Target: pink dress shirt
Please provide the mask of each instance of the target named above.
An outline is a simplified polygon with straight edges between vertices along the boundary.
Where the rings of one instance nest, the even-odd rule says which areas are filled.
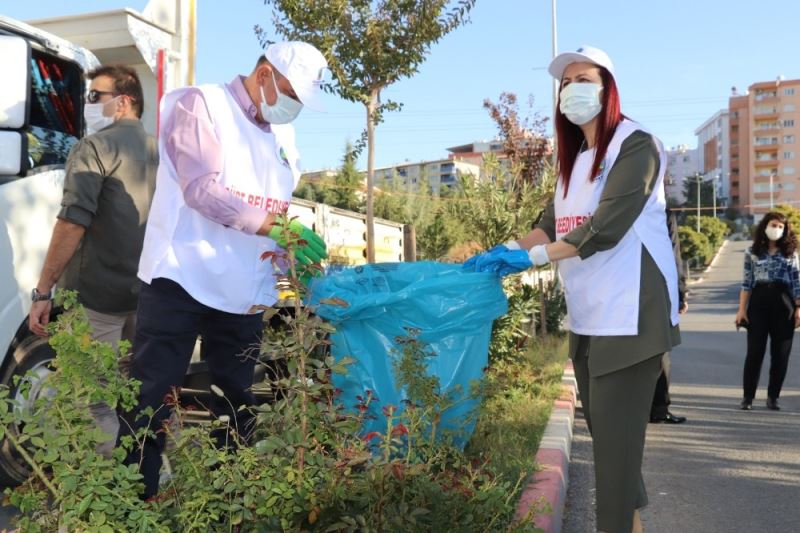
[[[217,136],[202,92],[193,86],[177,102],[162,131],[166,138],[166,153],[175,168],[186,204],[207,218],[220,224],[254,235],[265,220],[265,212],[258,207],[252,206],[229,191],[216,180],[223,168],[222,146]],[[257,121],[257,107],[252,101],[243,84],[243,77],[237,76],[226,86],[240,107],[243,114],[267,134],[271,131],[268,123]]]

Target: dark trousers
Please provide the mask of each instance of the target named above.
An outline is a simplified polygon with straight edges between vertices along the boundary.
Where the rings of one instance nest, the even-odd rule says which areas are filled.
[[[634,510],[647,506],[648,499],[641,470],[649,411],[655,384],[661,368],[661,354],[633,365],[608,374],[592,377],[588,371],[589,340],[583,336],[573,359],[574,369],[584,416],[591,434],[593,443],[596,490],[596,503],[597,529],[609,533],[629,533],[632,528]]]
[[[782,284],[758,284],[752,290],[748,305],[747,314],[749,325],[747,336],[747,351],[743,374],[743,388],[744,398],[753,401],[759,381],[768,337],[770,341],[770,365],[767,397],[778,400],[787,371],[794,333],[794,305]]]
[[[144,498],[157,494],[165,437],[163,427],[172,410],[164,406],[166,400],[175,388],[179,388],[190,363],[197,336],[201,334],[212,383],[224,391],[224,399],[212,394],[210,409],[216,416],[229,415],[232,424],[245,439],[252,424],[252,414],[246,409],[238,412],[237,407],[255,405],[255,399],[251,391],[257,349],[263,327],[262,315],[241,315],[224,312],[208,307],[195,300],[176,282],[162,278],[152,280],[152,285],[142,284],[137,313],[137,327],[133,347],[131,377],[141,381],[138,406],[130,413],[126,413],[120,429],[120,438],[148,426],[157,436],[145,439],[142,448],[134,447],[128,458],[128,464],[138,463],[145,482]],[[141,411],[149,407],[156,411],[152,418],[140,415]]]
[[[671,403],[669,392],[669,386],[670,366],[669,351],[663,355],[661,366],[661,372],[657,381],[650,414],[651,418],[660,418],[665,416],[668,412],[668,408]]]

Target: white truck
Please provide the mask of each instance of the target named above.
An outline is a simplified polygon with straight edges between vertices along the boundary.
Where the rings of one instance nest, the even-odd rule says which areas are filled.
[[[27,321],[32,289],[37,283],[61,201],[65,163],[70,147],[84,134],[83,107],[87,84],[84,74],[101,64],[90,50],[27,24],[0,15],[0,70],[4,77],[0,90],[0,274],[0,383],[13,387],[13,378],[31,372],[43,378],[49,371],[53,353],[46,340],[29,333]],[[320,233],[329,246],[330,267],[365,263],[365,215],[295,198],[289,212]],[[379,261],[413,260],[413,234],[403,224],[378,220],[376,224],[376,256]],[[27,478],[28,468],[6,439],[0,442],[0,486],[14,485]],[[206,367],[201,358],[192,365],[185,384],[186,390],[207,391]],[[33,392],[26,401],[31,402],[45,392],[34,384]]]

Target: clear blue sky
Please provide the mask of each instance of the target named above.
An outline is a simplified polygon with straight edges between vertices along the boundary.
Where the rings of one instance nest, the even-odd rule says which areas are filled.
[[[726,106],[732,85],[742,91],[752,83],[782,76],[800,79],[800,61],[797,40],[800,6],[799,0],[761,0],[757,2],[735,2],[731,0],[656,1],[612,0],[559,0],[558,5],[558,49],[563,52],[587,43],[605,49],[614,61],[622,99],[623,112],[647,126],[669,146],[680,144],[697,145],[693,130],[716,111]],[[444,158],[448,147],[495,136],[496,129],[481,105],[485,98],[496,100],[502,91],[514,92],[524,100],[532,94],[541,113],[550,116],[551,81],[545,69],[551,57],[551,0],[478,0],[469,23],[435,44],[417,76],[403,80],[386,91],[385,96],[406,104],[401,112],[389,114],[377,130],[376,165],[383,166],[403,161]],[[198,0],[197,83],[228,81],[237,73],[247,74],[261,50],[252,28],[256,23],[271,29],[271,10],[260,0]],[[339,166],[346,141],[357,139],[364,126],[365,113],[362,105],[338,101],[335,96],[326,95],[327,113],[303,112],[296,122],[299,147],[306,170]],[[126,7],[141,11],[148,2],[140,0],[5,1],[0,4],[2,14],[23,20]]]

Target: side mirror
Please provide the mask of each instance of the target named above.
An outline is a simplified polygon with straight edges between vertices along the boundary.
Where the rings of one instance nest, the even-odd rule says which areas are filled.
[[[31,83],[30,65],[31,61],[31,50],[29,42],[20,37],[0,35],[0,72],[4,72],[3,82],[0,86],[0,129],[5,130],[0,132],[0,175],[21,175],[28,169],[27,144],[27,136],[22,130],[28,125],[30,113],[30,103],[29,99]]]

